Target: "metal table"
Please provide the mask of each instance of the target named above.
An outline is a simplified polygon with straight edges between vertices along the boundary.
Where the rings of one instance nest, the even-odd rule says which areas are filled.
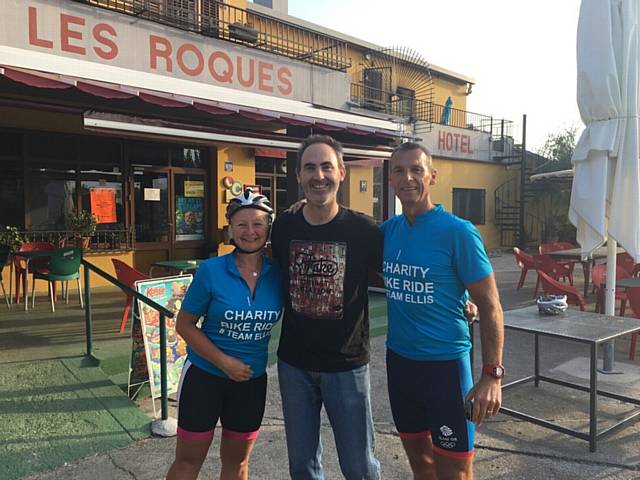
[[[590,280],[591,262],[594,260],[608,257],[607,256],[607,247],[600,247],[594,251],[587,261],[582,261],[582,252],[580,248],[578,248],[548,252],[547,255],[558,258],[565,259],[576,259],[580,261],[582,265],[584,274],[584,297],[586,298],[588,292],[588,288]],[[623,253],[625,250],[619,247],[617,253]]]
[[[571,429],[543,419],[509,408],[502,406],[500,412],[538,425],[588,441],[590,451],[595,452],[597,441],[620,430],[623,426],[640,418],[640,409],[635,409],[633,413],[620,421],[598,432],[597,427],[597,397],[601,396],[640,406],[640,398],[633,398],[597,389],[597,346],[603,343],[639,330],[637,319],[603,315],[589,312],[583,312],[571,309],[563,314],[554,316],[544,316],[539,314],[536,305],[528,307],[504,312],[504,328],[534,334],[534,374],[503,385],[503,390],[507,390],[519,385],[533,381],[537,388],[540,380],[589,393],[589,433]],[[539,336],[553,337],[590,345],[590,364],[589,387],[582,385],[545,376],[540,374],[539,355]]]
[[[620,279],[616,280],[616,287],[628,288],[639,287],[640,287],[640,277],[632,277],[628,278]]]
[[[176,271],[180,274],[182,274],[186,271],[190,271],[197,270],[202,262],[206,260],[198,259],[196,260],[171,260],[154,262],[150,268],[149,274],[152,278],[154,268],[163,268],[170,269]]]

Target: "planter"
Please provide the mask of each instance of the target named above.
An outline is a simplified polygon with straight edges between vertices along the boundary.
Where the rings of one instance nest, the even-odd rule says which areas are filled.
[[[78,247],[82,248],[83,250],[87,250],[90,248],[91,244],[91,237],[89,236],[75,236],[74,239],[75,246]]]

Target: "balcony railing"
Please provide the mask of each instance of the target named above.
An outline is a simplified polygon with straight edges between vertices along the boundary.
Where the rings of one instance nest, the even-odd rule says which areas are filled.
[[[98,230],[89,237],[88,248],[85,244],[85,249],[91,252],[120,251],[126,251],[135,249],[135,237],[133,229],[122,229],[118,230]],[[20,233],[30,242],[48,242],[60,247],[65,246],[74,245],[81,246],[81,239],[76,237],[76,233],[72,231],[60,230],[34,230],[30,231],[24,231]]]
[[[275,54],[340,71],[344,71],[352,65],[347,54],[347,43],[334,37],[313,31],[288,22],[226,4],[217,0],[192,0],[188,1],[170,0],[72,0],[81,3],[89,4],[208,36],[222,39]]]
[[[406,119],[412,122],[417,121],[445,125],[492,134],[492,138],[499,138],[510,137],[512,133],[512,121],[497,119],[493,117],[454,108],[448,108],[442,105],[429,102],[412,97],[378,89],[358,83],[351,83],[351,100],[361,107],[367,109]]]

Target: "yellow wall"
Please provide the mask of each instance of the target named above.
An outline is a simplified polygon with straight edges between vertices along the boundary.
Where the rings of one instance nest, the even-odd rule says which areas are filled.
[[[476,225],[483,239],[486,249],[500,248],[500,237],[499,230],[494,224],[494,193],[496,188],[519,172],[507,170],[505,166],[474,162],[446,160],[434,158],[434,166],[438,171],[436,183],[432,188],[431,198],[434,203],[441,203],[447,211],[452,211],[453,188],[485,189],[485,225]]]
[[[234,179],[244,184],[255,184],[255,176],[254,151],[252,148],[247,148],[225,145],[219,145],[217,150],[218,154],[216,166],[217,172],[218,184],[211,187],[214,192],[218,210],[218,223],[217,228],[222,229],[227,223],[225,215],[227,204],[225,201],[225,189],[222,184],[222,179],[226,176],[230,176]],[[220,242],[218,254],[222,255],[230,252],[233,248]],[[229,172],[224,170],[224,163],[230,161],[233,165],[233,171]],[[220,234],[219,238],[223,238]]]
[[[344,205],[356,211],[362,212],[373,217],[373,168],[361,166],[347,166],[347,175],[342,187],[343,189],[343,201]],[[360,192],[360,181],[364,179],[367,183],[367,192]]]
[[[453,103],[452,107],[461,110],[466,110],[466,101],[467,97],[466,90],[466,85],[462,85],[439,77],[434,77],[433,103],[441,105],[445,105],[448,96],[451,96]]]

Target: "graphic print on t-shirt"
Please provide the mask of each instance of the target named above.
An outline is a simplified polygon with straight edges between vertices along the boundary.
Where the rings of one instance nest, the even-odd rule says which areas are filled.
[[[347,245],[343,242],[330,242],[293,240],[290,244],[290,261],[289,265],[291,302],[293,310],[303,315],[315,318],[328,319],[339,319],[343,317],[343,311],[344,283]]]

